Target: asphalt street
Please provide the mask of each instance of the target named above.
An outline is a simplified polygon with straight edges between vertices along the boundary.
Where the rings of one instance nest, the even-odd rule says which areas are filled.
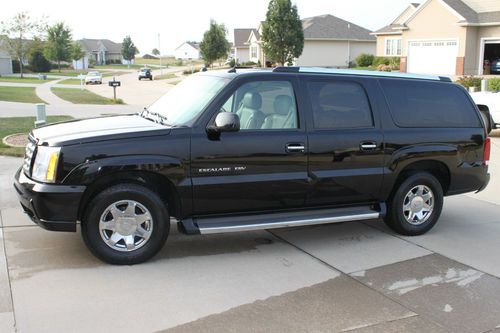
[[[492,182],[484,192],[446,198],[442,216],[435,228],[425,235],[417,237],[401,237],[388,230],[381,221],[348,223],[320,226],[218,235],[186,236],[178,233],[174,227],[165,247],[152,261],[141,265],[120,267],[107,265],[94,258],[85,247],[78,233],[58,233],[45,231],[36,226],[22,213],[11,184],[14,173],[21,163],[20,158],[0,157],[0,332],[184,332],[479,332],[500,332],[500,139],[493,139],[491,164]]]

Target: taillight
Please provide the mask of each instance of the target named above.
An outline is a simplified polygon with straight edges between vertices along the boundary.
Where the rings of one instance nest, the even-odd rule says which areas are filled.
[[[485,140],[484,147],[484,151],[483,156],[484,164],[487,165],[489,164],[490,157],[491,151],[491,141],[489,137],[488,136]]]

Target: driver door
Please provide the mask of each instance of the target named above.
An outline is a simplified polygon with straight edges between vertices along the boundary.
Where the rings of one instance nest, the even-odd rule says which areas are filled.
[[[211,120],[193,133],[191,149],[191,172],[193,188],[194,215],[202,215],[289,209],[303,206],[308,188],[307,165],[307,144],[304,119],[300,113],[295,92],[296,84],[295,79],[273,76],[272,80],[266,77],[241,80],[213,110]],[[236,132],[222,132],[218,138],[207,136],[206,127],[212,125],[218,112],[234,112],[240,117],[240,130]]]

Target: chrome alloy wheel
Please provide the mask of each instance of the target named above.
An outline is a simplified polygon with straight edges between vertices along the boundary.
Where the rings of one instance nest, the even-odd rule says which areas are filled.
[[[425,223],[431,215],[434,208],[434,196],[432,190],[428,187],[424,185],[418,185],[414,187],[407,193],[403,202],[403,214],[407,222],[413,225],[419,225]]]
[[[153,226],[153,219],[148,209],[143,205],[133,200],[122,200],[113,203],[106,208],[101,216],[99,223],[99,229],[101,238],[108,246],[117,251],[128,252],[136,250],[145,245],[151,237]]]

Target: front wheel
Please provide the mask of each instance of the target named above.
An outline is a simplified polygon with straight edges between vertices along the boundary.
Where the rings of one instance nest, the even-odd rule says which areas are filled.
[[[388,211],[385,220],[386,223],[391,229],[400,234],[410,236],[414,236],[423,234],[430,230],[437,222],[441,214],[443,203],[443,192],[442,187],[438,180],[431,174],[425,172],[421,172],[410,175],[402,182],[401,182],[389,201]]]
[[[169,216],[166,206],[157,194],[144,186],[133,184],[120,184],[109,188],[98,194],[90,203],[82,223],[82,235],[86,245],[96,257],[111,264],[124,265],[131,265],[146,261],[155,255],[162,247],[165,242],[169,232]]]

